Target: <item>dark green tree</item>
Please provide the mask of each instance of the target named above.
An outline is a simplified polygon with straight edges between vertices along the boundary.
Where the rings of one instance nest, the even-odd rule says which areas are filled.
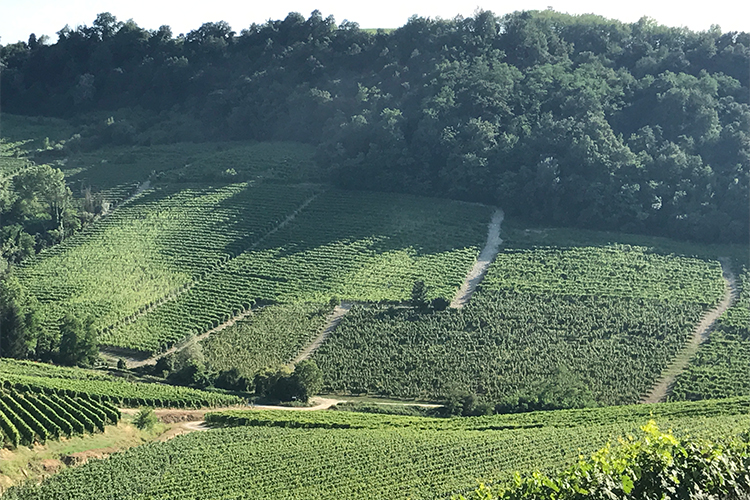
[[[420,280],[414,282],[411,293],[411,298],[410,302],[411,306],[421,311],[427,310],[429,303],[427,299],[427,288],[424,282]]]
[[[18,280],[12,277],[7,277],[0,285],[0,356],[24,359],[34,354],[40,330],[40,318],[34,307],[34,301],[28,297]]]
[[[69,313],[63,320],[60,329],[59,360],[60,363],[71,366],[92,366],[98,358],[98,342],[92,319],[90,318],[82,319]]]
[[[323,376],[322,372],[315,362],[311,360],[305,360],[296,365],[291,377],[294,386],[296,390],[296,395],[298,399],[306,402],[321,390],[323,385]]]

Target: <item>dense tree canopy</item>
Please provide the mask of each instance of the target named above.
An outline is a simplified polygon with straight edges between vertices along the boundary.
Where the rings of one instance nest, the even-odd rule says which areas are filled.
[[[54,45],[36,39],[1,47],[3,108],[11,113],[68,116],[104,109],[119,117],[104,130],[93,130],[94,139],[126,144],[226,138],[263,140],[292,139],[317,144],[321,164],[330,169],[332,179],[347,187],[428,193],[500,205],[508,212],[539,222],[660,234],[709,241],[747,241],[750,144],[749,71],[750,33],[724,33],[717,27],[704,32],[661,26],[646,17],[631,25],[593,15],[571,16],[548,10],[495,15],[489,11],[451,20],[413,18],[394,32],[365,32],[349,21],[338,25],[316,11],[307,19],[296,13],[236,32],[224,22],[207,23],[186,35],[174,36],[168,26],[149,32],[132,21],[120,22],[108,13],[100,14],[91,27],[62,28]]]

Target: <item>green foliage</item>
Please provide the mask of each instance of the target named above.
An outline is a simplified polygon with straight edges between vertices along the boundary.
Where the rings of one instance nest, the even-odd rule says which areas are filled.
[[[145,407],[140,409],[136,415],[133,420],[133,424],[139,429],[144,430],[151,430],[158,421],[157,417],[154,413],[153,408]]]
[[[59,361],[63,364],[70,366],[92,366],[99,357],[97,338],[96,332],[93,327],[93,319],[87,318],[83,320],[71,315],[67,315],[63,320],[60,329]]]
[[[246,318],[210,336],[202,342],[204,355],[208,366],[214,371],[218,372],[236,370],[243,377],[250,379],[260,370],[266,367],[280,365],[288,362],[312,339],[321,331],[325,324],[328,307],[315,304],[300,303],[272,305],[261,308]],[[215,385],[220,386],[218,380]]]
[[[97,118],[64,146],[69,152],[109,145],[140,146],[211,139],[298,140],[317,146],[318,161],[341,186],[439,195],[492,204],[502,201],[507,211],[539,222],[665,234],[696,239],[746,242],[748,237],[748,97],[748,33],[697,32],[658,25],[646,17],[634,23],[542,10],[497,15],[487,11],[453,20],[414,18],[398,29],[373,33],[348,22],[339,26],[316,11],[307,20],[293,12],[284,20],[270,20],[237,34],[225,23],[207,23],[179,38],[166,27],[151,33],[133,22],[63,28],[55,44],[17,43],[0,48],[6,74],[2,103],[10,112],[69,116],[89,112]],[[243,176],[243,165],[231,154],[208,176]],[[175,178],[207,175],[194,163],[174,171]],[[43,76],[57,73],[74,55],[78,65],[51,82]],[[269,177],[296,180],[295,169],[283,167]],[[49,135],[39,127],[37,137]]]
[[[424,282],[420,280],[421,281],[415,281],[411,291],[411,296],[410,305],[416,309],[422,311],[426,310],[428,306],[427,295],[427,289]]]
[[[727,444],[691,439],[678,439],[670,432],[661,432],[653,420],[641,428],[643,432],[639,438],[620,439],[618,445],[605,447],[592,454],[591,459],[583,460],[555,476],[550,477],[537,472],[528,477],[515,476],[512,486],[499,488],[495,491],[482,485],[470,495],[468,499],[499,500],[550,498],[560,499],[659,498],[688,499],[703,498],[745,498],[750,492],[750,445],[748,435]],[[453,498],[467,500],[462,495]]]
[[[724,282],[721,276],[721,265],[716,261],[708,261],[685,256],[654,253],[647,246],[615,245],[560,248],[556,247],[523,249],[508,249],[500,253],[494,261],[482,283],[482,288],[486,290],[512,290],[542,294],[553,294],[571,296],[588,296],[625,297],[666,300],[672,302],[693,302],[708,306],[715,305],[724,293]]]
[[[40,318],[38,313],[34,310],[36,304],[34,300],[30,298],[18,281],[11,277],[7,277],[0,284],[0,351],[3,356],[21,359],[27,357],[30,352],[37,350]]]
[[[626,298],[549,296],[505,291],[481,291],[474,295],[470,304],[462,309],[426,315],[383,307],[355,306],[313,357],[323,370],[326,390],[338,393],[365,393],[431,400],[444,399],[457,392],[478,394],[484,401],[508,403],[525,398],[535,401],[564,391],[549,386],[559,368],[566,367],[577,381],[575,387],[586,386],[598,404],[619,404],[638,401],[682,346],[703,309],[695,304],[676,304],[653,300]]]
[[[44,329],[53,332],[59,330],[59,322],[66,312],[92,316],[102,343],[113,343],[108,328],[133,318],[146,309],[170,298],[192,285],[196,280],[254,244],[277,224],[276,219],[290,214],[311,192],[306,188],[251,187],[247,184],[236,184],[218,188],[185,189],[173,188],[147,193],[103,219],[86,231],[28,261],[16,274],[32,296],[42,299],[38,308],[44,319]]]
[[[628,435],[653,418],[660,427],[674,429],[675,436],[696,435],[710,439],[723,439],[743,432],[750,423],[748,398],[732,400],[633,406],[467,418],[441,419],[342,412],[236,411],[207,415],[207,420],[217,425],[240,426],[192,433],[171,440],[132,448],[102,461],[92,461],[80,467],[67,469],[38,485],[28,484],[4,493],[11,500],[59,498],[79,499],[112,496],[165,499],[251,496],[270,499],[293,498],[327,499],[346,498],[444,498],[476,489],[477,480],[505,482],[513,479],[513,470],[526,474],[540,469],[548,474],[574,464],[581,454],[588,455],[619,436]]]
[[[161,383],[135,382],[99,371],[55,366],[35,362],[0,359],[0,381],[4,387],[13,387],[17,390],[30,391],[37,394],[44,393],[57,392],[109,402],[119,406],[132,407],[146,406],[161,407],[194,407],[235,405],[242,403],[242,399],[224,394],[168,385]]]
[[[240,375],[238,368],[234,367],[228,370],[220,372],[214,381],[214,386],[220,388],[235,391],[246,391],[250,388],[251,382],[246,378]]]
[[[104,424],[117,424],[120,418],[119,411],[101,402],[80,397],[73,397],[55,394],[36,396],[30,393],[21,394],[16,392],[7,393],[3,391],[0,395],[0,430],[6,442],[14,447],[20,445],[30,445],[35,442],[43,443],[49,439],[57,439],[64,435],[68,437],[75,433],[104,431]]]
[[[315,362],[311,360],[304,360],[295,366],[292,377],[298,389],[299,399],[306,402],[313,396],[319,393],[323,385],[323,376],[321,371]]]
[[[478,245],[485,237],[490,208],[435,199],[379,193],[360,193],[329,190],[299,209],[295,218],[250,248],[207,273],[179,292],[174,299],[161,302],[131,323],[117,325],[103,336],[103,342],[143,350],[152,350],[183,338],[187,332],[202,334],[255,304],[271,303],[292,304],[329,302],[333,296],[346,300],[371,301],[407,301],[415,279],[424,280],[432,296],[452,296],[473,263]],[[279,187],[277,193],[286,192]]]
[[[499,412],[578,407],[599,404],[619,404],[639,401],[681,347],[704,309],[716,302],[723,291],[719,265],[692,258],[649,253],[643,248],[609,246],[605,247],[513,249],[500,252],[468,307],[426,315],[387,307],[355,306],[314,356],[324,373],[326,390],[342,393],[367,393],[419,399],[438,400],[466,394],[475,394],[482,403],[491,402]]]
[[[304,360],[295,366],[291,372],[286,367],[275,370],[268,369],[261,371],[255,375],[253,383],[256,396],[278,401],[299,401],[306,402],[313,396],[319,392],[323,384],[322,373],[315,362],[310,360]]]
[[[671,400],[693,400],[750,395],[750,330],[750,269],[744,267],[738,278],[739,297],[735,304],[720,317],[715,327],[710,333],[708,341],[701,345],[696,355],[690,362],[686,370],[678,376],[672,388]]]

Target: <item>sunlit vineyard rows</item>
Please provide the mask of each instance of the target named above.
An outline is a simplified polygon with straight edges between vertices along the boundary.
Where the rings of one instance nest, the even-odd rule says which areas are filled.
[[[285,227],[271,235],[256,247],[238,256],[204,277],[189,290],[140,317],[132,323],[123,325],[105,336],[107,342],[115,345],[150,351],[179,340],[189,333],[200,334],[257,304],[278,303],[328,302],[332,298],[362,301],[402,301],[408,299],[414,282],[422,279],[428,287],[430,297],[452,297],[472,265],[485,236],[491,210],[484,206],[392,194],[328,191],[314,200]]]
[[[65,471],[39,485],[29,485],[7,491],[5,499],[149,498],[154,500],[220,498],[295,498],[318,499],[358,498],[442,498],[475,488],[478,480],[493,482],[511,479],[513,471],[556,470],[616,438],[633,432],[651,418],[645,406],[629,412],[620,408],[588,410],[583,413],[569,412],[522,415],[515,419],[504,416],[458,419],[437,419],[353,414],[348,412],[250,412],[259,418],[248,425],[189,434],[163,443],[142,446]],[[677,435],[728,436],[740,433],[750,424],[747,399],[717,405],[709,402],[698,408],[684,403],[663,405],[653,416],[660,426],[673,429]],[[354,426],[333,425],[337,419]]]
[[[46,328],[54,331],[60,318],[67,312],[95,318],[95,327],[102,329],[123,321],[162,299],[179,291],[256,242],[299,206],[311,193],[309,189],[286,187],[282,189],[273,187],[237,184],[219,188],[161,189],[148,193],[78,234],[28,260],[17,272],[23,286],[40,301],[39,310]],[[106,333],[100,340],[107,342]]]
[[[458,393],[471,393],[493,402],[536,396],[548,384],[586,388],[598,404],[635,403],[651,386],[686,341],[701,313],[718,299],[723,290],[720,266],[697,259],[647,254],[642,248],[607,247],[603,248],[511,250],[501,251],[471,303],[464,309],[424,314],[408,309],[381,307],[355,307],[313,357],[325,373],[326,388],[336,393],[366,393],[439,400]],[[565,379],[557,380],[560,370],[565,372]]]
[[[156,383],[133,382],[98,371],[54,366],[47,364],[7,359],[0,359],[0,384],[4,388],[26,393],[56,393],[108,402],[118,406],[136,407],[141,406],[164,407],[194,407],[234,405],[243,403],[240,398],[221,393],[204,391],[190,388]]]
[[[693,400],[750,395],[750,270],[745,266],[737,277],[737,284],[739,288],[739,297],[735,304],[725,312],[718,321],[715,329],[710,332],[709,340],[700,347],[696,356],[691,361],[686,371],[676,378],[670,399],[679,400]]]
[[[120,412],[113,406],[107,403],[78,396],[72,397],[64,394],[24,393],[0,391],[0,434],[6,444],[15,448],[21,445],[30,445],[36,442],[43,444],[47,441],[84,433],[103,432],[105,425],[112,424],[116,425],[120,418]]]
[[[208,337],[203,343],[203,353],[208,365],[217,372],[237,368],[243,376],[251,378],[258,371],[265,368],[285,364],[308,342],[318,334],[325,324],[330,307],[316,304],[284,304],[268,306],[227,328]]]
[[[534,397],[545,383],[554,382],[557,371],[565,369],[571,379],[560,381],[589,389],[595,401],[601,404],[636,403],[682,346],[703,309],[698,304],[679,304],[630,298],[549,296],[507,291],[484,291],[474,295],[468,307],[425,315],[405,309],[355,307],[313,357],[324,372],[326,388],[335,393],[365,393],[433,400],[446,398],[456,393],[473,393],[489,401],[496,402],[518,396]]]
[[[562,294],[572,296],[589,295],[651,299],[660,299],[675,302],[693,302],[705,305],[712,305],[720,299],[724,290],[720,264],[716,261],[706,261],[688,257],[650,253],[647,248],[627,245],[615,245],[602,247],[510,249],[499,254],[482,283],[484,289],[511,290],[541,294]]]

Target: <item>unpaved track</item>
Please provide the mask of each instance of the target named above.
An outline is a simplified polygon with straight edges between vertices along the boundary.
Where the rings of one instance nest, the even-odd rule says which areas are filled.
[[[675,359],[662,373],[653,389],[642,399],[640,403],[653,403],[664,402],[671,392],[672,386],[677,376],[684,371],[702,343],[708,340],[710,332],[714,327],[717,320],[735,301],[737,297],[736,279],[730,268],[727,259],[720,259],[725,285],[725,292],[720,302],[716,307],[705,313],[695,328],[688,342],[678,354]]]
[[[180,409],[155,409],[154,413],[162,423],[173,424],[156,439],[162,442],[167,441],[177,436],[197,431],[207,431],[213,428],[204,421],[205,413],[232,410],[273,410],[296,411],[313,411],[324,410],[346,401],[329,398],[315,397],[310,400],[315,405],[304,407],[262,405],[225,407],[217,408],[207,408],[190,410]],[[133,415],[137,414],[140,410],[132,408],[121,408],[120,412],[124,414]]]
[[[274,410],[297,411],[311,411],[326,410],[337,404],[346,402],[344,400],[340,400],[329,398],[315,397],[310,399],[314,406],[285,406],[263,405],[254,405],[248,408],[254,410]]]
[[[188,342],[178,344],[167,350],[162,353],[143,360],[125,359],[127,368],[131,369],[151,364],[155,364],[159,359],[175,353],[185,348],[190,345],[203,340],[213,334],[234,325],[237,322],[251,315],[259,309],[248,309],[242,313],[229,319],[229,320],[206,332],[191,338]]]
[[[325,340],[335,329],[352,307],[353,303],[349,302],[342,302],[341,304],[336,306],[327,318],[326,325],[318,336],[298,354],[298,356],[288,365],[291,369],[297,364],[309,358],[322,344]]]
[[[476,262],[471,270],[466,277],[463,283],[450,305],[451,308],[462,308],[469,302],[478,285],[486,274],[489,266],[496,256],[502,243],[500,236],[500,230],[504,215],[502,209],[497,209],[493,214],[488,229],[487,241]]]
[[[149,364],[155,364],[158,359],[172,353],[179,351],[193,342],[179,344],[165,352],[145,359],[140,359],[124,355],[118,348],[109,349],[105,345],[100,350],[104,357],[124,359],[127,368],[133,368]],[[298,208],[256,242],[249,246],[245,251],[253,250],[264,241],[294,220],[296,216],[318,197],[322,193],[315,193],[301,204]],[[169,301],[173,300],[193,287],[199,280],[195,280],[188,283],[179,290],[157,301],[132,318],[114,325],[113,327],[134,322],[140,317]],[[251,314],[252,309],[249,310],[229,319],[228,321],[205,333],[195,337],[195,341],[204,339],[210,334],[224,329],[232,325],[237,321]],[[211,272],[224,267],[230,260],[229,260]],[[150,181],[146,181],[144,185],[150,186]]]

